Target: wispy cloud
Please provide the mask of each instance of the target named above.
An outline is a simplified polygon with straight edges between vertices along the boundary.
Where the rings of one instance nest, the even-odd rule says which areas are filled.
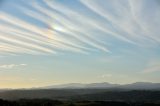
[[[103,78],[108,78],[112,77],[112,74],[104,74],[99,77]]]
[[[111,0],[113,1],[107,0],[106,1],[100,0],[101,1],[93,0],[81,0],[81,4],[82,2],[87,7],[96,13],[100,16],[103,17],[111,23],[114,29],[113,31],[115,32],[116,31],[121,38],[119,39],[126,41],[130,41],[133,43],[143,46],[147,44],[147,42],[150,42],[150,44],[154,44],[155,42],[159,43],[159,36],[156,34],[160,32],[159,31],[160,22],[158,21],[158,17],[160,17],[160,12],[158,11],[160,8],[160,7],[157,3],[156,0],[148,1],[150,0],[140,0],[142,1],[134,0],[136,1],[128,0],[121,1],[115,0]],[[148,6],[151,6],[152,8],[151,10]],[[155,22],[157,26],[156,28],[155,26]],[[122,39],[122,38],[126,38],[127,39]],[[114,36],[117,37],[119,36]],[[151,12],[152,10],[152,14]],[[154,20],[153,18],[154,16]]]
[[[112,48],[109,48],[108,42],[111,43],[116,43],[109,40],[110,39],[117,39],[121,42],[129,43],[133,45],[146,46],[152,46],[156,45],[160,43],[160,38],[158,34],[159,33],[160,23],[159,19],[160,17],[160,12],[158,11],[160,8],[159,4],[156,3],[156,0],[149,1],[149,0],[134,1],[128,0],[121,1],[115,0],[109,1],[111,0],[81,0],[78,2],[86,12],[82,11],[72,7],[67,6],[63,3],[57,0],[49,1],[51,0],[40,0],[45,4],[43,5],[37,1],[32,1],[26,4],[29,6],[21,5],[12,5],[20,10],[16,12],[20,12],[24,13],[22,17],[16,14],[12,15],[8,12],[4,11],[0,11],[0,54],[37,54],[35,55],[44,54],[57,54],[58,52],[67,51],[72,52],[83,53],[87,54],[92,52],[101,51],[109,53],[111,52]],[[30,20],[39,22],[44,25],[43,27],[32,23],[31,24]],[[153,8],[148,8],[148,4],[152,5]],[[29,20],[23,19],[25,17],[31,18]],[[33,7],[28,9],[28,6]]]
[[[3,64],[5,65],[0,65],[0,69],[11,69],[16,67],[27,66],[27,64]]]
[[[151,61],[148,65],[143,71],[142,73],[152,73],[160,71],[160,61],[154,60],[155,61]]]

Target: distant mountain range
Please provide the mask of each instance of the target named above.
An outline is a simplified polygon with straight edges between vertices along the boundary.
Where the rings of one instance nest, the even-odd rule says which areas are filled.
[[[106,82],[102,82],[104,83],[92,83],[88,84],[76,83],[72,83],[59,85],[55,85],[51,86],[41,87],[41,89],[79,89],[83,88],[85,89],[89,88],[106,89],[112,88],[119,89],[131,89],[135,90],[133,89],[138,90],[149,90],[154,89],[152,90],[159,89],[160,89],[160,83],[143,82],[138,82],[130,84],[126,84],[122,85],[118,84],[113,84]]]
[[[42,87],[43,88],[48,88],[46,89],[55,88],[67,88],[71,89],[72,87],[72,89],[81,88],[105,88],[116,87],[120,85],[118,84],[111,84],[106,82],[104,83],[93,83],[87,84],[77,83],[73,83],[58,85],[57,85]]]
[[[97,100],[101,101],[101,100],[105,101],[109,100],[120,101],[118,100],[127,101],[141,101],[139,102],[145,101],[149,101],[154,102],[152,101],[159,102],[160,104],[160,83],[139,82],[138,82],[135,83],[122,85],[118,84],[102,83],[94,83],[88,84],[74,83],[58,85],[42,87],[37,88],[25,89],[4,89],[0,90],[0,99],[14,100],[21,99],[32,99],[36,98],[40,99],[42,98],[58,100]]]

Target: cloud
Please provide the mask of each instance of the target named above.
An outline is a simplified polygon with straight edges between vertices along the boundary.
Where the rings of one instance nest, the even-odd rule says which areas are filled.
[[[81,0],[81,4],[82,3],[91,10],[98,14],[99,16],[104,18],[111,23],[115,31],[114,32],[116,31],[120,37],[118,38],[124,41],[131,41],[131,43],[138,45],[144,46],[148,44],[147,43],[153,44],[156,43],[154,42],[159,43],[160,37],[156,34],[159,33],[160,21],[159,23],[158,19],[160,16],[160,12],[158,11],[160,8],[160,7],[156,2],[156,0],[148,1],[150,0],[140,0],[142,1],[134,0],[135,1],[127,0],[121,1],[115,0],[109,1],[111,0],[104,0],[106,1],[100,0],[101,1],[93,0]],[[119,36],[114,36],[117,37]],[[155,26],[156,24],[156,28]]]
[[[159,72],[160,70],[160,61],[154,60],[152,60],[144,70],[142,73],[150,73]]]
[[[48,29],[40,29],[36,28],[31,25],[16,18],[5,13],[1,13],[1,16],[2,14],[4,20],[8,22],[13,25],[20,27],[19,29],[12,27],[4,25],[2,26],[0,30],[1,30],[1,36],[0,40],[7,42],[25,46],[25,49],[30,49],[32,54],[32,50],[33,51],[37,52],[37,50],[44,52],[55,54],[55,50],[53,49],[69,49],[69,50],[82,52],[84,51],[80,48],[85,49],[85,47],[83,48],[79,46],[80,47],[76,47],[76,45],[71,44],[62,39],[62,40],[55,36],[56,37],[54,37],[54,33]],[[51,48],[47,48],[43,46],[49,46]],[[21,30],[20,29],[20,28],[24,28],[25,25],[25,29]],[[53,35],[54,39],[50,37],[51,35],[52,37]],[[21,39],[24,40],[22,43]],[[5,33],[7,32],[12,32],[10,33]],[[28,43],[27,41],[32,41]],[[29,53],[30,51],[29,51],[25,53]],[[40,44],[35,44],[35,43],[39,43]],[[22,50],[23,52],[23,49],[19,49]],[[43,32],[41,31],[44,30]],[[42,46],[40,46],[41,44]],[[14,20],[16,21],[13,21]],[[6,32],[3,32],[4,31]],[[46,36],[47,35],[49,36]]]
[[[112,74],[105,74],[101,75],[101,78],[108,78],[112,77]]]
[[[67,17],[72,18],[72,20],[64,18],[64,17],[59,14],[58,14],[54,11],[52,11],[43,7],[41,7],[36,3],[37,4],[33,4],[34,9],[35,8],[44,14],[48,15],[53,21],[53,22],[62,24],[60,26],[54,25],[56,26],[52,27],[52,24],[51,27],[54,30],[62,32],[60,34],[65,34],[67,37],[68,35],[72,37],[80,42],[90,45],[91,45],[91,46],[104,51],[107,52],[109,52],[109,50],[104,46],[97,43],[98,42],[97,39],[95,39],[93,34],[89,34],[89,32],[84,32],[90,27],[92,26],[90,25],[89,25],[88,21],[92,19],[82,19],[86,16],[81,17],[83,16],[77,15],[79,14],[75,11],[65,7],[66,6],[63,6],[58,3],[52,1],[51,3],[47,1],[45,1],[47,5],[53,9],[58,11],[66,16],[69,16]],[[78,27],[81,26],[78,24],[83,23],[85,23],[81,21],[85,21],[87,26],[86,28],[86,26],[82,27]],[[80,17],[81,20],[75,20],[71,17]],[[67,14],[71,14],[70,13],[74,15],[69,15]],[[59,34],[57,35],[60,36]]]
[[[27,64],[6,64],[4,65],[0,65],[0,69],[10,69],[23,66],[27,66]]]
[[[129,0],[120,1],[116,0],[98,0],[82,0],[74,3],[79,3],[80,8],[84,9],[86,11],[79,11],[79,9],[65,4],[57,0],[41,0],[42,4],[37,1],[28,2],[27,5],[22,5],[12,4],[13,8],[18,8],[17,13],[23,14],[22,16],[16,14],[12,15],[8,12],[0,10],[0,54],[3,55],[5,54],[10,55],[19,54],[28,54],[41,55],[56,54],[60,52],[70,52],[88,54],[94,52],[102,52],[111,53],[113,48],[109,47],[108,43],[113,45],[117,43],[117,40],[124,43],[142,47],[151,47],[160,44],[160,36],[158,35],[160,26],[160,20],[159,22],[160,15],[159,11],[160,7],[156,0],[143,0],[139,1],[137,0],[133,1]],[[42,26],[37,24],[31,23],[35,21],[43,25]],[[7,5],[6,8],[10,8]],[[24,19],[22,18],[27,17]]]
[[[155,66],[157,65],[147,68],[144,72],[145,73],[151,73],[160,71],[160,64],[159,65]]]

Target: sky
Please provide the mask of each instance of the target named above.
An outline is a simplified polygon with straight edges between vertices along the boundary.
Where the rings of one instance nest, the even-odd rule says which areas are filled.
[[[136,82],[149,82],[160,83],[160,14],[160,0],[0,0],[0,88],[26,88],[69,83],[92,83],[105,82],[122,84],[126,84]]]

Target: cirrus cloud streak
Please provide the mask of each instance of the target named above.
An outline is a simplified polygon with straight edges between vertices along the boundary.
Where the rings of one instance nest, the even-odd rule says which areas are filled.
[[[66,51],[86,54],[99,51],[108,53],[112,52],[112,48],[107,44],[113,44],[117,41],[137,46],[149,46],[153,47],[160,44],[160,38],[159,34],[160,22],[159,20],[160,16],[160,11],[159,13],[160,6],[156,0],[148,1],[150,0],[140,0],[142,1],[134,0],[136,1],[126,0],[121,1],[115,0],[81,0],[74,3],[79,3],[86,12],[79,10],[70,6],[65,5],[64,3],[57,0],[40,0],[45,4],[41,5],[38,1],[31,0],[27,5],[33,8],[31,9],[24,5],[13,5],[13,7],[20,8],[18,12],[23,13],[23,16],[16,15],[12,15],[8,12],[4,11],[0,11],[0,55],[7,54],[7,55],[14,54],[37,54],[35,55],[44,54],[56,54],[59,52],[66,52]],[[34,20],[44,25],[42,26],[31,23],[30,20]],[[28,20],[23,20],[24,16],[28,18]],[[147,8],[152,5],[153,8]],[[112,39],[113,41],[109,40]]]

